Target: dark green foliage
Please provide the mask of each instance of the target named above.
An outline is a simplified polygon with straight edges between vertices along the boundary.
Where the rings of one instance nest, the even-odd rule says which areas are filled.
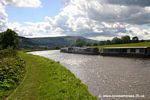
[[[98,46],[98,43],[94,43],[93,46]]]
[[[59,48],[61,47],[57,47],[57,46],[52,49],[57,50],[61,49]]]
[[[106,45],[108,45],[112,44],[110,40],[107,40],[106,43]]]
[[[112,40],[112,44],[117,44],[126,43],[130,43],[131,42],[130,38],[131,37],[127,35],[125,36],[120,37],[122,38],[114,37]],[[106,42],[107,42],[107,41],[106,40]]]
[[[139,38],[136,36],[132,38],[132,42],[136,43],[139,42]]]
[[[115,36],[112,40],[100,41],[99,44],[100,46],[105,45],[118,44],[132,43],[144,42],[146,40],[138,40],[140,39],[136,36],[132,38],[132,39],[131,41],[131,37],[127,35],[125,36],[120,37],[122,38],[116,37]],[[148,40],[147,39],[147,41],[148,41]]]
[[[100,40],[99,45],[106,45],[106,41],[101,41]]]
[[[131,42],[130,37],[131,36],[125,35],[127,36],[122,36],[121,39],[122,43],[130,43]]]
[[[0,59],[8,57],[15,57],[17,55],[17,51],[11,48],[7,48],[9,49],[0,50]]]
[[[17,52],[16,50],[18,47],[18,38],[17,34],[13,31],[9,29],[7,31],[0,33],[0,100],[2,99],[2,100],[6,98],[15,87],[19,84],[21,79],[23,78],[25,70],[24,62],[21,58],[17,56]]]
[[[11,48],[16,49],[18,46],[18,38],[16,37],[18,37],[16,33],[17,32],[12,31],[11,29],[7,29],[7,31],[0,33],[0,47],[1,49],[5,49],[9,47],[13,47]]]
[[[114,44],[118,44],[122,43],[122,40],[120,38],[116,37],[115,36],[112,40],[113,45]]]
[[[92,44],[88,43],[87,42],[86,46],[92,46]]]
[[[80,47],[85,46],[86,45],[86,41],[83,39],[77,39],[75,43],[75,46]]]
[[[22,78],[23,78],[25,71],[25,62],[19,57],[15,56],[13,57],[6,57],[2,59],[0,59],[0,99],[2,99],[6,98],[9,94],[9,92],[17,86]]]

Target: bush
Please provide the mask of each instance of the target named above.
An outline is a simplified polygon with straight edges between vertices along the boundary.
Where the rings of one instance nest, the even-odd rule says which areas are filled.
[[[14,89],[20,82],[24,75],[25,71],[25,63],[20,57],[14,56],[16,57],[6,57],[2,59],[0,59],[0,99],[4,99],[7,95],[9,95],[10,90]]]
[[[9,49],[0,50],[0,59],[2,59],[8,57],[15,57],[17,55],[17,51],[12,49],[13,48],[7,48]]]

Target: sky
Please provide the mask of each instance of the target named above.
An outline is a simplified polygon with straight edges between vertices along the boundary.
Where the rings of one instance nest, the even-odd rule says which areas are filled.
[[[42,21],[45,16],[53,17],[53,16],[57,15],[60,11],[61,7],[62,9],[61,2],[60,0],[42,0],[42,2],[41,0],[42,4],[41,6],[43,7],[33,8],[20,8],[13,6],[9,6],[11,5],[6,6],[6,12],[8,15],[8,20],[11,22],[15,22],[13,21],[19,22],[23,24],[28,21],[28,22],[30,21],[31,22],[35,22]]]
[[[19,36],[30,37],[45,37],[68,36],[81,36],[92,39],[99,40],[104,40],[111,39],[114,37],[119,37],[123,36],[128,35],[132,37],[137,36],[141,39],[150,39],[150,0],[0,0],[0,32],[2,32],[9,28],[17,32]]]

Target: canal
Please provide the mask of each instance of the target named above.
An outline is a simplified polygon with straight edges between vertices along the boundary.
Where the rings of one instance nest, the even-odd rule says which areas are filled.
[[[30,52],[33,54],[38,55],[58,61],[73,73],[75,74],[77,78],[81,79],[83,83],[87,85],[91,94],[101,98],[101,100],[150,100],[150,59],[133,58],[113,57],[104,57],[99,55],[97,56],[88,55],[74,54],[61,53],[57,50],[54,50],[50,51],[42,51]],[[111,96],[111,98],[109,97],[104,97],[107,96]]]

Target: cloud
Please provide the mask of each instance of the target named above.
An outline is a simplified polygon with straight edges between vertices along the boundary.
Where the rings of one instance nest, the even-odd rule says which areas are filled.
[[[19,7],[36,7],[34,8],[39,7],[41,6],[41,1],[39,0],[5,0],[6,4],[8,5],[8,4]]]
[[[7,25],[7,27],[15,31],[15,33],[16,31],[18,35],[21,36],[34,36],[34,33],[30,31],[32,30],[28,29],[28,27],[25,27],[20,24],[21,23],[15,22],[11,22],[13,23],[8,22]]]
[[[5,10],[5,6],[7,5],[11,5],[19,7],[31,7],[36,8],[37,7],[41,7],[41,3],[40,0],[1,0],[0,3],[0,32],[4,31],[8,28],[10,27],[7,26],[8,22],[8,16]]]
[[[95,21],[102,22],[100,21],[109,22],[120,22],[134,24],[145,24],[150,23],[150,11],[149,7],[133,6],[129,6],[131,1],[132,1],[134,5],[134,1],[135,2],[140,5],[141,3],[141,2],[146,4],[149,5],[150,3],[150,1],[146,0],[89,0],[91,1],[83,0],[63,0],[65,5],[66,4],[68,5],[64,7],[62,12],[60,12],[64,14],[62,15],[67,15],[74,17],[78,17],[82,16],[87,17],[90,19],[97,20]],[[123,1],[125,3],[129,5],[123,6],[125,5],[119,5],[119,3],[122,4]],[[118,5],[114,5],[117,2]],[[112,4],[113,2],[114,4]],[[72,13],[73,12],[75,13]]]
[[[5,3],[6,2],[0,1],[0,32],[4,31],[6,28],[7,16],[8,16],[6,12],[5,11],[5,5],[4,7]]]
[[[70,30],[70,34],[67,32],[66,34],[70,35],[71,34],[75,34],[88,37],[93,37],[104,36],[108,37],[119,36],[123,34],[133,35],[129,32],[129,27],[144,25],[148,25],[150,22],[150,9],[149,4],[150,2],[145,0],[144,1],[138,0],[112,0],[89,0],[91,1],[83,0],[63,0],[63,2],[64,8],[63,8],[61,13],[57,15],[58,16],[54,19],[55,21],[55,25],[65,30]],[[139,29],[142,35],[144,36],[146,35],[142,34],[143,30]],[[150,34],[149,32],[146,33]],[[136,31],[135,31],[133,32],[138,32]],[[138,34],[137,34],[135,35],[140,35]]]
[[[132,36],[137,36],[141,39],[150,39],[149,36],[150,38],[150,28],[146,29],[142,29],[138,26],[132,26],[128,28],[128,33]]]
[[[32,22],[25,22],[24,26],[16,22],[7,22],[7,15],[5,11],[5,5],[13,5],[19,7],[40,7],[42,3],[38,0],[23,0],[25,1],[17,0],[5,0],[5,2],[0,2],[0,27],[1,25],[0,31],[5,29],[7,27],[14,29],[17,32],[22,36],[34,36],[32,37],[41,36],[54,36],[75,35],[82,36],[95,39],[110,39],[115,36],[129,35],[132,36],[138,36],[142,39],[147,39],[148,36],[150,36],[150,28],[141,28],[141,26],[143,26],[147,27],[150,23],[150,1],[148,0],[62,0],[63,8],[62,8],[60,13],[57,15],[53,17],[46,16],[43,21],[34,23]]]
[[[148,0],[105,0],[106,2],[106,3],[118,5],[132,6],[140,6],[145,7],[146,6],[150,6],[150,1]]]

